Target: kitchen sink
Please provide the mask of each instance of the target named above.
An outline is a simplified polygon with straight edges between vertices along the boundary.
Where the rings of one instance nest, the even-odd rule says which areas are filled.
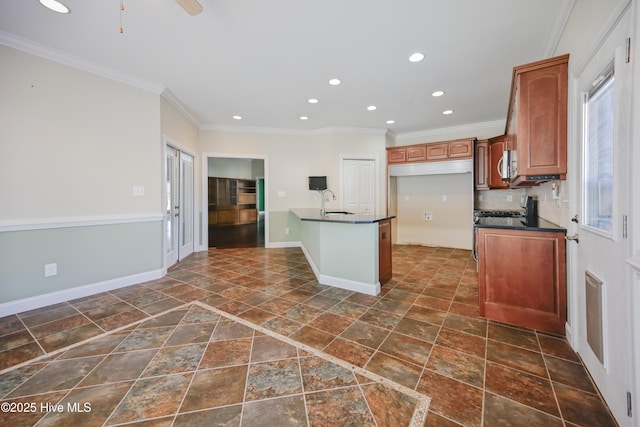
[[[355,213],[344,211],[326,211],[324,215],[326,216],[337,215],[352,215]]]

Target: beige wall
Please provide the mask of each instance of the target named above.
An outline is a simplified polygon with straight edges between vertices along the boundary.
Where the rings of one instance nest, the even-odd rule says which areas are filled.
[[[0,46],[0,95],[0,142],[3,151],[0,169],[0,220],[38,220],[56,218],[160,213],[161,167],[159,95],[157,95],[4,46]],[[133,197],[133,186],[145,186],[145,197]]]

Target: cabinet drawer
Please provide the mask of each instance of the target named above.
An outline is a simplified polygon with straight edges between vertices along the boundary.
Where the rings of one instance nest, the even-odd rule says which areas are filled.
[[[406,161],[406,149],[404,148],[396,148],[394,149],[389,149],[387,152],[387,159],[388,163],[401,163]]]
[[[256,194],[254,193],[239,193],[238,196],[238,204],[255,204],[256,202]]]
[[[448,159],[448,148],[449,144],[445,143],[440,143],[436,144],[430,144],[426,145],[426,160]]]
[[[426,150],[426,146],[419,146],[415,147],[408,147],[406,150],[406,161],[410,162],[415,161],[423,161],[427,159]]]
[[[217,214],[218,216],[218,224],[234,224],[237,222],[238,218],[238,211],[235,209],[228,209],[224,210],[218,210]]]
[[[472,140],[464,140],[462,141],[456,141],[449,144],[449,149],[448,158],[472,158]]]
[[[257,221],[257,210],[255,209],[241,209],[238,211],[239,219],[239,223],[243,224],[255,222]]]

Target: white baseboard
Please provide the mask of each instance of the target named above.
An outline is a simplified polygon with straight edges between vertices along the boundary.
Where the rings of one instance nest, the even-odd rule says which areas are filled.
[[[285,241],[281,242],[269,242],[265,243],[265,247],[268,248],[284,248],[297,247],[301,247],[302,245],[300,241]]]
[[[302,244],[301,248],[308,262],[311,267],[316,278],[320,284],[331,286],[343,289],[357,292],[375,296],[379,294],[381,285],[378,281],[375,285],[342,278],[323,274],[321,274],[310,255]]]
[[[0,304],[0,317],[6,316],[35,309],[46,306],[84,297],[144,282],[161,278],[167,272],[160,269],[146,272],[95,283],[72,288],[4,303]]]

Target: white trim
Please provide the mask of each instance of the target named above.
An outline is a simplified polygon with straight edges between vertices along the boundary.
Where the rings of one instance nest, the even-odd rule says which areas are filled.
[[[168,88],[165,88],[161,94],[161,97],[164,99],[175,108],[192,124],[199,129],[201,126],[200,122],[197,119],[182,103]]]
[[[0,29],[0,44],[59,63],[80,70],[116,81],[134,87],[160,95],[164,89],[164,85],[142,79],[138,77],[71,54],[48,46],[25,39]]]
[[[99,216],[75,217],[53,218],[38,218],[23,220],[10,220],[0,221],[0,232],[34,230],[64,228],[94,226],[146,222],[154,222],[164,220],[164,215],[160,214],[140,214],[136,215],[121,215]]]
[[[232,158],[258,160],[263,160],[264,172],[263,176],[264,180],[264,232],[265,248],[271,247],[269,240],[270,236],[269,227],[270,223],[269,204],[269,184],[270,186],[269,161],[268,156],[263,154],[236,154],[222,153],[202,152],[201,177],[201,204],[202,220],[201,227],[202,242],[200,250],[209,250],[208,231],[208,158]]]
[[[163,269],[159,269],[132,275],[67,289],[35,296],[0,304],[0,317],[6,316],[27,311],[46,306],[76,299],[141,283],[161,278],[167,272]]]
[[[447,135],[454,133],[475,132],[481,129],[504,128],[506,124],[506,119],[499,119],[501,120],[490,121],[463,125],[445,128],[426,130],[406,133],[395,135],[395,142],[417,138],[423,138]]]
[[[374,162],[374,202],[373,204],[375,212],[383,212],[384,210],[379,204],[381,201],[380,193],[382,188],[380,180],[380,161],[378,155],[362,154],[339,154],[339,172],[340,194],[340,206],[344,209],[344,166],[345,160],[366,160]]]
[[[208,124],[200,127],[201,130],[235,133],[249,133],[266,134],[289,135],[298,135],[302,136],[317,135],[336,133],[358,134],[385,135],[389,131],[384,128],[368,128],[346,127],[329,127],[307,130],[303,130],[280,128],[256,127],[245,126],[247,127],[224,125],[218,125]]]
[[[379,281],[374,284],[365,283],[333,276],[321,274],[310,255],[302,244],[300,246],[316,278],[320,284],[362,293],[374,296],[379,295],[381,286]]]
[[[556,19],[552,28],[547,34],[546,40],[543,46],[544,46],[541,52],[541,58],[546,58],[554,56],[559,42],[568,22],[576,2],[576,0],[566,0],[561,2],[560,11],[555,16]]]
[[[265,242],[265,248],[287,248],[298,247],[302,247],[302,243],[299,241],[284,241],[280,242]]]

